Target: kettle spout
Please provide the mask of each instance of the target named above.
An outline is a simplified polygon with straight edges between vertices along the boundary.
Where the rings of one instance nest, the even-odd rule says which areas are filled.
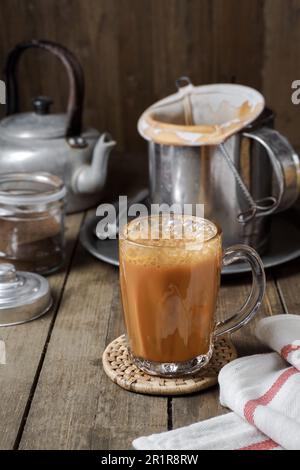
[[[108,158],[112,149],[117,144],[108,133],[103,133],[99,138],[94,148],[91,164],[82,165],[75,175],[73,186],[74,192],[79,193],[89,193],[87,194],[98,192],[102,189],[106,180],[108,162]]]

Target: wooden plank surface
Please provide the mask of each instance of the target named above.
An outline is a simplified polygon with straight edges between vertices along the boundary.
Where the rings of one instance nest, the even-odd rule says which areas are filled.
[[[300,315],[300,263],[299,258],[293,262],[276,270],[275,273],[277,284],[278,290],[283,302],[285,311],[286,313],[290,313]]]
[[[91,449],[95,448],[108,449],[130,447],[132,440],[139,435],[167,430],[167,399],[146,397],[125,392],[107,378],[103,372],[101,360],[102,353],[108,343],[124,331],[120,307],[119,296],[118,274],[117,269],[96,260],[78,246],[73,262],[71,272],[68,278],[61,306],[49,344],[46,356],[20,444],[20,449]]]
[[[217,387],[192,396],[171,398],[153,397],[127,393],[111,382],[102,371],[101,356],[106,345],[115,337],[124,331],[120,303],[117,270],[94,259],[77,244],[67,277],[61,274],[52,277],[51,283],[59,298],[63,284],[63,296],[59,302],[59,310],[52,330],[52,319],[50,315],[40,320],[18,328],[1,330],[2,337],[7,342],[9,366],[1,366],[1,384],[4,398],[0,406],[2,428],[0,448],[41,449],[130,449],[132,440],[136,437],[177,427],[227,412],[219,404]],[[277,270],[275,280],[269,271],[267,291],[263,307],[256,320],[264,315],[276,314],[298,308],[299,277],[297,261]],[[250,286],[248,277],[242,276],[238,281],[234,278],[229,280],[223,279],[217,315],[223,317],[232,313],[245,298]],[[264,350],[253,337],[255,321],[232,336],[240,354],[250,354]],[[69,253],[74,249],[81,216],[72,216],[69,220],[69,236],[73,240],[69,246]]]
[[[213,4],[213,17],[211,23],[211,35],[213,35],[213,46],[212,50],[213,74],[210,80],[221,83],[228,82],[239,83],[261,89],[262,85],[262,76],[264,65],[264,36],[265,32],[264,25],[264,3],[260,1],[238,0],[214,0]],[[205,48],[205,41],[202,46]]]
[[[279,294],[282,300],[284,311],[288,313],[300,315],[300,258],[298,258],[292,262],[288,263],[273,270],[274,272],[274,276]],[[296,227],[300,230],[300,199],[298,202],[298,207],[294,207],[284,214],[285,219],[292,218]],[[299,243],[300,245],[300,238]]]
[[[20,449],[58,448],[63,449],[101,449],[130,448],[132,440],[137,436],[161,431],[180,426],[226,412],[218,403],[218,391],[216,387],[203,393],[192,396],[169,399],[138,395],[125,392],[109,381],[103,372],[100,358],[105,345],[124,330],[120,308],[117,270],[95,260],[78,247],[67,283],[65,297],[51,337],[43,367],[20,443]],[[219,306],[219,313],[221,317],[230,312],[234,311],[245,298],[250,286],[246,277],[239,282],[227,281],[221,291]],[[260,350],[253,336],[254,323],[250,323],[244,331],[235,334],[236,343],[240,354],[249,354]],[[282,307],[274,281],[270,278],[264,305],[259,315],[280,313]]]
[[[0,365],[0,386],[1,390],[0,411],[0,449],[10,449],[17,445],[19,433],[22,429],[30,404],[31,395],[34,391],[40,368],[46,352],[47,342],[51,333],[64,289],[64,285],[69,271],[69,265],[77,238],[78,231],[83,215],[74,215],[67,219],[67,251],[66,268],[62,271],[51,276],[49,280],[55,301],[54,305],[48,314],[36,321],[16,326],[0,328],[0,338],[5,341],[7,358],[7,365]]]
[[[266,97],[268,105],[274,109],[277,115],[276,122],[277,128],[289,138],[291,142],[299,152],[300,146],[299,122],[300,112],[300,105],[292,104],[291,97],[293,91],[291,87],[293,80],[300,80],[300,55],[297,50],[300,43],[300,4],[299,0],[265,0],[264,10],[265,26],[264,55],[263,82],[263,91]]]
[[[121,151],[144,150],[144,144],[136,130],[136,119],[146,107],[174,90],[174,80],[181,75],[189,75],[195,84],[219,82],[239,82],[261,89],[266,95],[268,103],[278,113],[278,125],[290,138],[294,145],[300,146],[298,127],[299,106],[291,105],[291,82],[299,78],[300,45],[299,36],[300,0],[88,0],[1,0],[0,29],[0,66],[2,70],[7,53],[16,43],[33,38],[45,38],[63,43],[77,55],[84,69],[86,80],[85,123],[101,130],[109,130],[116,139]],[[54,98],[54,111],[66,109],[68,86],[64,71],[57,60],[44,53],[33,51],[27,53],[20,67],[20,93],[23,109],[31,107],[31,99],[38,94],[48,94]],[[4,112],[4,106],[0,106],[0,117]]]
[[[30,0],[1,0],[0,29],[0,64],[2,69],[7,51],[18,42],[34,37],[47,38],[63,43],[77,54],[85,70],[86,84],[85,122],[101,130],[109,130],[117,140],[119,149],[142,150],[145,154],[145,145],[136,130],[136,120],[145,107],[174,90],[174,79],[185,73],[196,83],[220,81],[245,83],[260,89],[266,94],[268,103],[278,114],[277,124],[296,147],[300,148],[298,125],[299,107],[291,104],[291,82],[299,77],[299,38],[300,0],[294,0],[177,0],[71,0]],[[128,448],[134,437],[183,425],[224,412],[218,403],[218,391],[216,387],[201,394],[171,400],[141,396],[124,392],[106,378],[101,368],[101,354],[106,344],[123,331],[116,270],[93,259],[78,246],[70,266],[82,215],[69,218],[68,269],[49,278],[56,300],[53,310],[41,320],[22,326],[0,329],[0,336],[6,343],[8,364],[0,367],[2,399],[0,405],[0,448]],[[68,87],[60,63],[42,53],[29,53],[20,67],[20,92],[23,106],[29,108],[31,97],[43,93],[55,97],[54,111],[63,110],[66,106]],[[300,285],[299,264],[299,260],[270,272],[266,299],[260,315],[288,312],[298,314],[300,310]],[[219,311],[221,316],[234,311],[249,287],[246,277],[238,281],[225,281],[221,291]],[[135,158],[119,160],[116,153],[111,160],[109,170],[128,171],[129,187],[135,178],[145,183],[146,165]],[[260,347],[253,337],[254,322],[234,336],[240,355],[259,351]],[[5,110],[0,106],[0,118]]]

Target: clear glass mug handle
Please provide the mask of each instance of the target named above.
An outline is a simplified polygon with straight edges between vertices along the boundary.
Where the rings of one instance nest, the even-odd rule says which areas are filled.
[[[237,261],[245,261],[249,263],[252,273],[252,286],[250,294],[242,307],[232,316],[226,320],[217,322],[214,334],[215,338],[226,333],[230,333],[246,325],[255,315],[261,305],[265,291],[266,283],[264,269],[262,262],[257,252],[247,245],[238,244],[224,250],[223,259],[223,266],[227,266]]]

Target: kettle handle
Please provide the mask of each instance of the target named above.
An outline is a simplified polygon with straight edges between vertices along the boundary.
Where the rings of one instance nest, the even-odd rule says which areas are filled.
[[[27,42],[19,43],[8,55],[4,71],[6,80],[7,97],[6,114],[11,115],[19,112],[19,96],[16,75],[16,66],[20,58],[24,51],[30,48],[39,48],[47,51],[58,57],[65,67],[69,79],[70,89],[67,110],[67,121],[65,137],[75,137],[81,135],[82,125],[82,115],[84,95],[84,78],[82,68],[74,55],[66,48],[52,41],[40,40],[32,40]]]

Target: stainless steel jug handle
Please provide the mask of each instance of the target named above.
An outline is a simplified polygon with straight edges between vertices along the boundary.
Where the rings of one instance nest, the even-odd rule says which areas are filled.
[[[249,209],[245,212],[238,214],[237,219],[239,222],[244,224],[250,221],[257,216],[257,210],[265,210],[266,206],[259,205],[258,203],[262,204],[262,201],[254,201],[249,191],[240,175],[225,146],[224,142],[220,144],[220,148],[229,167],[234,176],[236,181],[249,205]],[[263,202],[270,202],[273,207],[274,202],[274,198],[270,201],[269,198],[264,198]]]
[[[243,136],[254,140],[262,145],[265,149],[269,157],[273,170],[278,189],[278,193],[276,197],[272,196],[275,201],[274,205],[266,211],[259,213],[255,216],[259,217],[272,214],[288,208],[296,201],[299,195],[300,185],[300,161],[298,156],[286,138],[277,131],[268,127],[262,127],[262,128],[247,132],[243,132]]]
[[[260,143],[266,150],[271,163],[278,188],[278,193],[277,197],[271,196],[258,200],[254,201],[250,193],[228,153],[224,144],[220,145],[221,149],[232,172],[249,205],[249,210],[238,215],[239,222],[243,223],[247,223],[255,217],[261,217],[272,214],[277,211],[282,210],[293,204],[297,198],[299,193],[299,183],[298,179],[299,159],[286,139],[278,132],[267,127],[261,129],[249,132],[242,132],[243,136],[254,140]],[[287,182],[285,177],[287,173]]]
[[[5,73],[7,93],[7,99],[6,114],[9,115],[19,112],[19,100],[16,76],[16,66],[23,52],[30,48],[39,48],[47,51],[58,57],[65,67],[67,72],[70,86],[69,97],[67,109],[66,137],[75,137],[80,136],[82,128],[82,115],[84,95],[84,80],[82,68],[74,55],[67,49],[63,46],[52,41],[38,40],[32,40],[30,41],[21,43],[16,46],[8,55],[5,67]]]

